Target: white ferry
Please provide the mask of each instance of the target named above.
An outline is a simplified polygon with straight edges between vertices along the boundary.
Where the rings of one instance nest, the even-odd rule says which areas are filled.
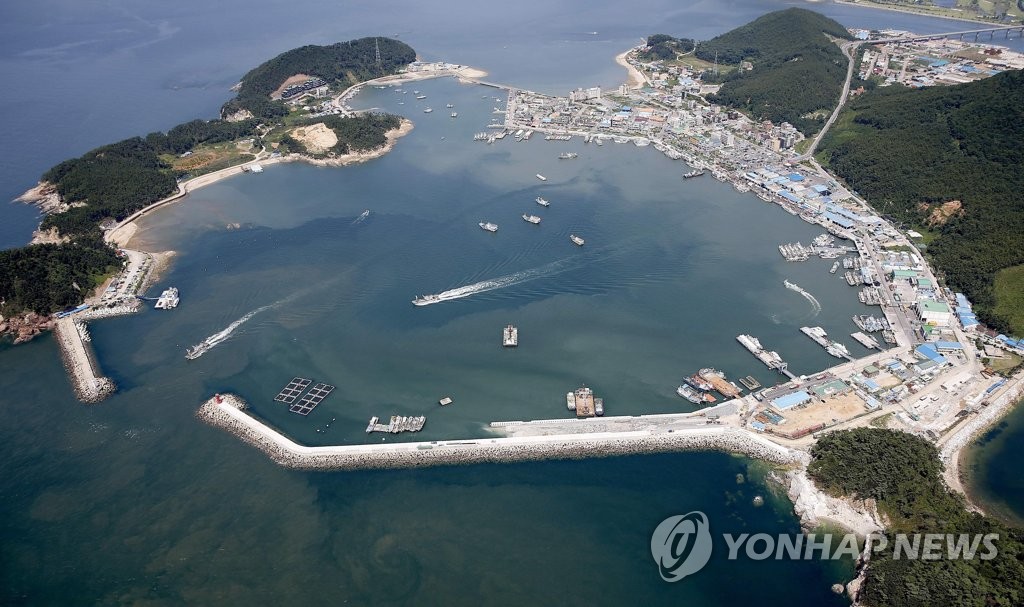
[[[538,179],[542,181],[547,181],[547,178],[541,174],[539,174],[539,173],[535,175],[537,179]]]
[[[478,224],[483,230],[494,233],[498,231],[498,225],[491,222],[481,222]]]
[[[171,287],[162,292],[160,296],[157,300],[155,306],[156,309],[173,309],[180,303],[178,289]]]

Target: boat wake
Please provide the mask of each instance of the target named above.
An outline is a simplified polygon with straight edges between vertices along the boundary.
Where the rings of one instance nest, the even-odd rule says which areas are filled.
[[[811,294],[794,283],[789,282],[788,280],[784,280],[784,286],[788,289],[798,292],[811,303],[812,309],[812,316],[816,316],[821,312],[822,307],[819,301]]]
[[[369,216],[371,212],[367,209],[362,212],[352,223],[351,225],[359,224],[365,221]]]
[[[190,360],[197,359],[214,347],[228,339],[235,330],[243,324],[258,314],[278,304],[270,304],[252,310],[230,324],[223,330],[212,335],[188,349],[186,353],[186,358]]]
[[[464,298],[495,290],[517,285],[530,281],[555,275],[579,266],[582,262],[578,256],[560,260],[535,268],[516,272],[508,275],[486,280],[452,289],[421,299],[417,299],[416,305],[430,305]]]

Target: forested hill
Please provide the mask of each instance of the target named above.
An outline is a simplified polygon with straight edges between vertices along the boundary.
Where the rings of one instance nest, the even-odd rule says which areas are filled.
[[[285,115],[284,104],[270,100],[270,95],[289,77],[299,74],[321,77],[329,83],[347,82],[353,84],[366,80],[391,74],[415,60],[416,53],[410,46],[400,41],[383,37],[368,37],[324,46],[309,45],[286,51],[251,70],[243,78],[236,98],[227,102],[222,109],[222,115],[227,115],[243,109],[248,110],[256,117],[268,117]],[[380,54],[380,64],[375,60],[378,47]]]
[[[47,215],[42,222],[43,229],[54,230],[65,241],[59,244],[35,245],[0,252],[0,315],[9,316],[29,311],[45,315],[82,301],[101,280],[121,264],[113,249],[103,241],[99,223],[120,220],[178,190],[177,180],[194,170],[175,163],[187,156],[207,154],[231,165],[286,136],[293,126],[309,123],[300,113],[278,120],[290,112],[286,105],[269,97],[288,77],[302,73],[323,78],[330,84],[346,85],[393,73],[415,60],[415,51],[404,43],[387,38],[366,38],[324,46],[305,46],[284,53],[248,72],[236,97],[223,107],[226,113],[248,108],[255,116],[241,121],[215,120],[193,120],[170,129],[102,146],[51,168],[40,179],[53,186],[68,210]],[[399,117],[373,114],[354,117],[327,116],[320,119],[339,139],[330,151],[337,154],[374,149],[386,143],[386,132],[400,125]],[[292,139],[291,151],[301,151],[301,146]],[[253,150],[239,155],[235,150]]]
[[[758,119],[790,123],[807,135],[819,129],[837,102],[846,73],[847,60],[833,39],[850,39],[850,35],[841,24],[818,13],[800,8],[791,8],[767,14],[743,26],[697,45],[695,55],[704,61],[737,66],[746,60],[753,66],[751,70],[737,69],[727,75],[719,92],[709,99],[721,104],[746,110]]]
[[[878,508],[889,519],[888,549],[877,552],[870,558],[858,603],[870,607],[914,607],[933,606],[956,607],[1021,605],[1024,594],[1024,533],[964,508],[962,497],[949,491],[941,480],[942,466],[936,447],[922,437],[875,427],[825,433],[811,449],[812,461],[807,471],[818,486],[829,494],[876,500]],[[919,533],[952,534],[953,539],[962,534],[998,534],[993,544],[998,553],[993,559],[982,558],[983,545],[974,558],[948,559],[950,544],[943,541],[938,558],[894,558],[896,533],[910,534]]]
[[[853,100],[824,140],[819,159],[862,194],[879,211],[937,234],[927,250],[951,287],[965,292],[976,305],[980,318],[991,327],[1024,333],[1024,326],[1011,327],[1008,318],[996,315],[993,282],[997,270],[1024,263],[1024,90],[1024,72],[1014,71],[960,86],[911,89],[896,86],[873,90]]]

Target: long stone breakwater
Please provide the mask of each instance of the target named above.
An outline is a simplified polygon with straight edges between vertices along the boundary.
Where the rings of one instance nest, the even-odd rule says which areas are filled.
[[[66,369],[76,397],[81,401],[87,403],[95,403],[101,401],[114,392],[116,387],[112,380],[102,375],[95,360],[72,317],[56,320],[54,334],[61,353],[62,360]]]
[[[202,404],[196,415],[205,422],[225,430],[262,451],[278,464],[289,468],[324,470],[392,469],[447,465],[533,461],[553,459],[577,459],[628,454],[712,450],[738,453],[784,465],[806,464],[806,453],[784,447],[740,429],[717,425],[664,432],[639,431],[566,434],[365,445],[311,446],[300,445],[246,412],[247,404],[237,395],[218,395]]]

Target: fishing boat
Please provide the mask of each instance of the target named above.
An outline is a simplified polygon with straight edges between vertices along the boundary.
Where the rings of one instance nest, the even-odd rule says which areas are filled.
[[[570,240],[575,244],[578,246],[582,246],[585,244],[585,240],[581,237],[578,236],[574,234],[570,234]]]
[[[680,396],[695,404],[700,404],[703,400],[703,399],[699,392],[689,385],[685,383],[678,385],[676,393]]]
[[[538,196],[535,200],[536,203],[541,206],[546,207],[550,206],[550,202],[542,197]]]
[[[538,179],[542,181],[547,181],[547,178],[541,174],[539,174],[539,173],[535,175],[537,179]]]
[[[483,230],[494,233],[498,231],[498,225],[490,222],[481,222],[478,224]]]
[[[538,216],[533,215],[529,215],[524,213],[522,216],[523,220],[527,222],[535,225],[539,225],[542,219]]]

